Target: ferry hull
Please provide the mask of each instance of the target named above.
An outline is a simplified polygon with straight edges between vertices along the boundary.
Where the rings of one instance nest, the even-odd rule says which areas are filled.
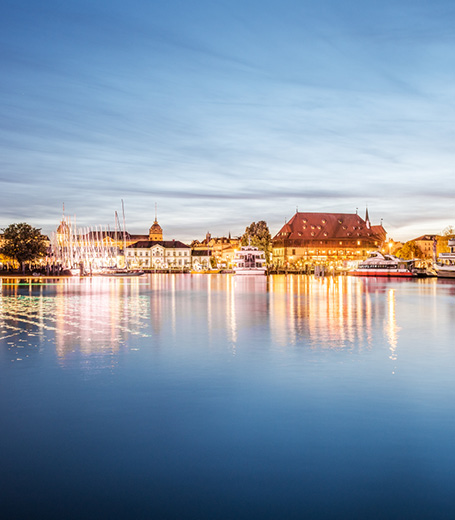
[[[455,278],[455,268],[452,270],[445,270],[435,269],[436,273],[436,276],[439,278]]]
[[[415,277],[415,274],[409,271],[400,271],[380,270],[370,269],[368,270],[359,270],[351,271],[349,274],[353,276],[381,277],[388,277],[411,278]]]

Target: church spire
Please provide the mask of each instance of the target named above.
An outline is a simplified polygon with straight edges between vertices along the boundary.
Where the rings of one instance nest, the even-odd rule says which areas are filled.
[[[366,208],[365,221],[368,229],[372,228],[371,227],[371,223],[369,218],[368,205]]]

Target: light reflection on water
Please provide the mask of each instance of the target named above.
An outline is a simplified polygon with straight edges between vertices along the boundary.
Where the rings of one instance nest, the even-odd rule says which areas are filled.
[[[148,518],[302,518],[438,518],[455,512],[451,498],[454,487],[452,438],[455,434],[453,403],[455,399],[455,283],[435,280],[401,281],[344,277],[324,278],[305,276],[240,277],[221,275],[153,275],[127,279],[91,278],[29,283],[2,279],[0,301],[0,412],[7,429],[0,429],[1,462],[0,477],[0,507],[31,516],[70,517],[69,506],[78,496],[87,496],[85,507],[72,517]]]
[[[350,277],[320,278],[305,276],[287,276],[257,277],[156,275],[148,278],[112,279],[107,278],[63,279],[56,282],[31,282],[5,279],[1,285],[0,314],[0,342],[7,344],[13,362],[18,349],[50,343],[62,365],[68,356],[76,352],[89,358],[97,354],[115,355],[133,343],[135,349],[151,344],[163,335],[175,340],[196,335],[206,343],[217,342],[221,330],[227,340],[231,351],[235,354],[238,342],[260,336],[270,348],[291,349],[301,347],[315,351],[327,350],[370,351],[375,343],[387,342],[390,360],[396,361],[401,328],[397,314],[397,292],[403,284],[387,280],[364,280]],[[436,320],[439,316],[436,303],[447,293],[453,297],[453,284],[444,285],[433,279],[410,285],[416,297],[435,299],[424,310]],[[407,314],[407,308],[403,306],[400,312]]]

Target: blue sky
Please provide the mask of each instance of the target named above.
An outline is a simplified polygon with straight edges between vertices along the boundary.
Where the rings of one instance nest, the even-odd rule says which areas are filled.
[[[215,236],[240,235],[251,221],[266,220],[273,235],[295,211],[358,212],[363,216],[367,204],[373,224],[382,222],[392,239],[408,240],[424,233],[436,233],[455,222],[455,3],[447,1],[407,1],[205,0],[143,0],[117,1],[75,0],[3,1],[0,22],[0,227],[25,220],[49,233],[57,227],[64,202],[66,215],[76,216],[79,226],[111,225],[124,200],[128,231],[145,234],[154,219],[155,202],[166,239],[203,238],[208,230]]]

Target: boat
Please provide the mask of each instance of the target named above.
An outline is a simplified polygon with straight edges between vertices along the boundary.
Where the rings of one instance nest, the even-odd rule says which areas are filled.
[[[140,276],[145,274],[145,272],[140,270],[124,269],[121,268],[117,269],[106,269],[96,274],[100,275],[98,276],[120,277],[125,277]]]
[[[262,275],[266,274],[267,269],[265,265],[265,253],[254,246],[249,245],[247,246],[242,246],[241,249],[235,252],[233,263],[234,265],[233,270],[236,275]]]
[[[410,278],[416,276],[412,269],[414,260],[405,260],[389,254],[383,254],[379,251],[375,251],[365,260],[359,263],[357,267],[350,271],[349,274],[355,276],[393,277],[397,277]]]
[[[433,268],[438,278],[455,278],[455,239],[448,240],[448,245],[451,251],[447,253],[441,253],[438,258],[439,261],[433,264]]]
[[[194,269],[190,271],[190,274],[219,274],[221,271],[221,269],[205,269],[201,268],[203,269]]]

